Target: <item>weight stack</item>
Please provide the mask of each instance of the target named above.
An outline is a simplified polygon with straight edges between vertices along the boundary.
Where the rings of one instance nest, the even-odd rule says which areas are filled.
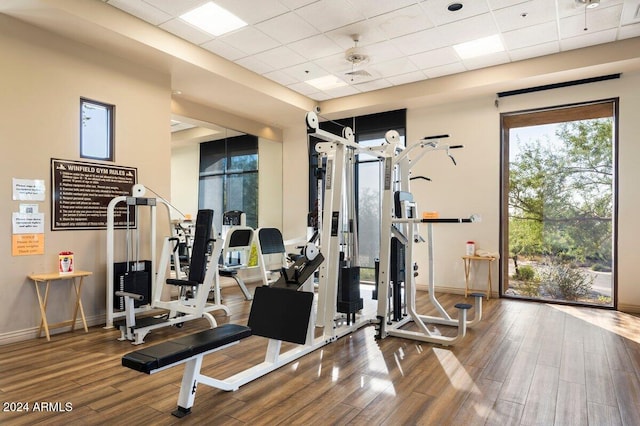
[[[338,284],[338,289],[337,312],[349,314],[355,313],[363,308],[363,300],[360,296],[360,267],[341,267]]]

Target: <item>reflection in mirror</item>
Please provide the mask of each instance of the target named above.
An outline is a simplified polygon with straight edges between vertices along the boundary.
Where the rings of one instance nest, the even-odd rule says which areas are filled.
[[[254,136],[210,124],[174,116],[171,123],[172,133],[172,179],[172,204],[185,215],[195,216],[198,209],[213,209],[216,230],[221,230],[223,213],[232,210],[239,210],[245,212],[247,225],[256,228],[258,223],[258,138]],[[174,220],[183,219],[181,213],[176,212],[171,215]]]

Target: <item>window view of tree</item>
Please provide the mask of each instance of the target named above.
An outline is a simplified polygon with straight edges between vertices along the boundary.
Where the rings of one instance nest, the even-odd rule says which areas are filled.
[[[506,295],[612,306],[613,289],[614,193],[614,119],[612,107],[610,116],[510,128],[508,136],[508,191],[504,192],[508,199],[508,283],[503,290]]]

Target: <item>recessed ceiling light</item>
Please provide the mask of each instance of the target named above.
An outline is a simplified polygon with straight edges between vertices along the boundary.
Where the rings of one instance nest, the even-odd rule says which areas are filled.
[[[347,83],[335,76],[331,75],[328,75],[323,77],[312,79],[304,82],[320,90],[324,91],[346,86],[347,86]]]
[[[181,19],[198,28],[215,36],[219,36],[247,25],[248,24],[230,12],[212,2],[208,2],[180,16]]]
[[[447,8],[449,11],[454,12],[461,10],[463,8],[463,4],[458,2],[455,2],[448,5]]]
[[[468,59],[494,53],[501,52],[505,50],[498,34],[474,40],[467,42],[454,45],[453,47],[462,60]]]

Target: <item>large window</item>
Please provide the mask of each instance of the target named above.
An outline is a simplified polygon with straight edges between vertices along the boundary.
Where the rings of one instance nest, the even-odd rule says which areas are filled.
[[[234,210],[243,211],[246,215],[247,225],[256,228],[258,224],[258,138],[250,135],[244,135],[200,144],[200,167],[199,208],[214,209],[214,221],[217,231],[222,228],[222,216],[224,212]]]
[[[110,161],[114,161],[114,148],[113,125],[114,107],[115,106],[82,98],[80,100],[80,157]]]
[[[502,236],[503,254],[502,276],[503,294],[507,296],[613,307],[615,303],[616,160],[615,162],[617,99],[514,113],[502,114],[503,156]]]

